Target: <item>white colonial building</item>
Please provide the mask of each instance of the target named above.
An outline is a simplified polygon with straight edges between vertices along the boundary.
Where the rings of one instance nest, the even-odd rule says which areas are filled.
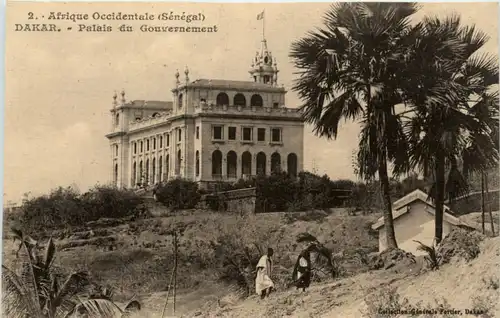
[[[127,101],[122,90],[120,102],[115,93],[112,111],[112,130],[106,137],[110,140],[113,182],[119,187],[134,187],[140,184],[152,184],[178,177],[196,181],[205,186],[212,182],[233,181],[262,173],[267,174],[280,169],[296,175],[303,168],[303,119],[297,108],[287,108],[285,98],[286,90],[278,85],[278,68],[264,38],[260,50],[253,59],[250,71],[252,81],[240,81],[209,79],[190,80],[187,67],[182,79],[177,71],[175,86],[172,90],[173,102],[140,100]]]

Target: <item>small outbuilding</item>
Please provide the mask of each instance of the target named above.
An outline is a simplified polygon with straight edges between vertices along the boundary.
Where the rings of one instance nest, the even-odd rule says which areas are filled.
[[[393,203],[393,219],[396,238],[399,248],[416,255],[423,255],[426,253],[417,250],[419,244],[414,241],[419,241],[429,246],[433,244],[435,229],[435,206],[428,197],[428,194],[420,190],[416,190],[403,197]],[[443,220],[443,238],[452,230],[460,225],[465,225],[456,217],[449,213],[450,209],[445,205]],[[379,235],[379,253],[387,248],[386,236],[383,217],[380,217],[376,223],[372,225],[372,229],[378,231]]]

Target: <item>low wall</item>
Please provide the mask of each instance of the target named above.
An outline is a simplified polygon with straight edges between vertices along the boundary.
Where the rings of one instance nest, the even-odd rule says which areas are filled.
[[[481,212],[482,208],[481,192],[475,192],[466,196],[459,198],[452,203],[450,207],[455,215],[463,215],[475,212]],[[493,190],[495,191],[490,191],[488,195],[492,211],[498,211],[500,205],[499,194],[500,190]],[[488,210],[488,201],[485,197],[485,206],[487,212]]]
[[[256,188],[246,188],[245,189],[241,189],[222,192],[216,194],[206,195],[201,198],[200,203],[200,207],[205,208],[209,208],[214,210],[231,212],[235,212],[241,214],[246,214],[255,213],[256,195]]]

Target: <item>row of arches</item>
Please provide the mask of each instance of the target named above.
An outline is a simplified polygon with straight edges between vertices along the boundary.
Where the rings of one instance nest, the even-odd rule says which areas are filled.
[[[216,100],[216,105],[218,106],[231,105],[229,98],[229,97],[226,93],[222,92],[217,95]],[[247,101],[245,95],[239,93],[234,96],[232,105],[246,107],[247,105]],[[253,107],[263,107],[263,98],[259,94],[255,94],[251,96],[250,102],[250,106]]]
[[[134,161],[132,165],[132,169],[131,180],[132,185],[141,184],[154,184],[168,179],[170,171],[170,156],[168,153],[165,157],[165,161],[163,160],[163,156],[159,156],[158,161],[156,158],[141,160],[138,162]],[[180,174],[182,159],[181,154],[181,150],[178,150],[176,155],[175,166],[175,174],[178,175]]]
[[[226,169],[225,173],[228,177],[237,178],[237,161],[238,157],[235,151],[229,151],[226,155]],[[219,150],[212,151],[212,176],[218,177],[223,175],[223,153]],[[241,156],[241,175],[252,175],[252,162],[253,158],[249,151],[244,151]],[[267,155],[263,152],[259,152],[255,157],[255,174],[267,174]],[[286,171],[291,175],[296,176],[297,174],[298,164],[297,155],[294,153],[290,153],[287,157]],[[283,170],[281,166],[281,155],[275,151],[270,157],[270,165],[271,173]],[[196,169],[199,171],[199,167],[198,152],[197,153]]]

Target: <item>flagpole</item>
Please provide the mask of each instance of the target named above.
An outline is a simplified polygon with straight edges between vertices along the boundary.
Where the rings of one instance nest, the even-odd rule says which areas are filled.
[[[263,19],[262,17],[263,23],[263,40],[265,40],[265,10],[263,10]]]

